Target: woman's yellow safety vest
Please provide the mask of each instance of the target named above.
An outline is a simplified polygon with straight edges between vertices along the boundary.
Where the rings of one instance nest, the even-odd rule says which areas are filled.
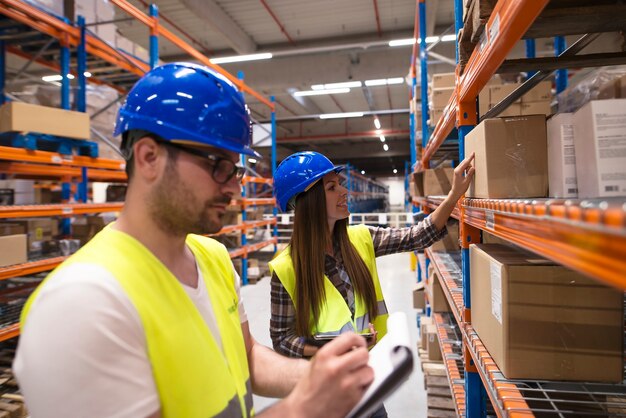
[[[161,404],[162,417],[248,417],[254,415],[247,357],[238,310],[238,300],[234,284],[232,263],[224,246],[212,239],[190,234],[185,241],[193,253],[204,278],[219,329],[223,351],[219,347],[201,315],[176,277],[141,243],[125,233],[107,227],[47,277],[47,282],[60,270],[77,262],[99,265],[109,271],[120,284],[138,312],[146,336],[147,350]],[[22,329],[28,326],[28,313],[38,294],[37,289],[26,303],[21,318]]]
[[[374,326],[378,333],[377,339],[379,340],[386,334],[388,313],[383,297],[377,272],[374,249],[371,234],[365,225],[348,226],[348,237],[365,263],[373,279],[378,307],[378,316],[372,321],[366,305],[360,296],[355,294],[355,313],[353,318],[349,307],[340,293],[325,274],[323,279],[326,297],[326,303],[322,304],[318,321],[314,323],[312,313],[310,320],[310,329],[311,335],[337,335],[349,331],[360,333],[369,333],[369,323],[373,322]],[[296,278],[289,247],[269,263],[271,271],[276,274],[290,296],[295,306],[296,302],[295,294],[296,284]]]

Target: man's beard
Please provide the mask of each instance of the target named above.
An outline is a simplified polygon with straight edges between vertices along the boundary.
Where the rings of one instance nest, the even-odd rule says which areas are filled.
[[[215,210],[212,206],[216,204],[228,204],[231,200],[229,196],[221,195],[203,202],[198,201],[193,191],[182,182],[174,161],[168,161],[165,173],[161,181],[155,187],[148,197],[148,205],[150,215],[159,228],[170,235],[185,236],[190,233],[197,234],[209,234],[218,232],[222,228],[221,215],[218,222],[211,220],[210,212]]]

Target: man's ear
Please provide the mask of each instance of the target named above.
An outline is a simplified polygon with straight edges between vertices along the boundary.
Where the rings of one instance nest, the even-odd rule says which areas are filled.
[[[135,169],[135,175],[145,179],[147,181],[153,181],[158,178],[167,161],[167,150],[152,138],[146,136],[136,141],[133,146],[133,150]]]

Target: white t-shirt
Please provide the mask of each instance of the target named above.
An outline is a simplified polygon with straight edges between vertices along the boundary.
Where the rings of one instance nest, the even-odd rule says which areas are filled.
[[[14,371],[33,417],[130,417],[134,418],[151,415],[161,406],[147,355],[146,339],[138,313],[118,282],[105,268],[89,264],[73,264],[60,271],[43,286],[29,313],[27,325],[21,334],[14,364]],[[221,347],[221,343],[214,313],[203,277],[198,269],[198,288],[183,286]],[[239,296],[239,315],[242,323],[247,321],[247,315]],[[234,271],[236,291],[240,295],[239,276]]]

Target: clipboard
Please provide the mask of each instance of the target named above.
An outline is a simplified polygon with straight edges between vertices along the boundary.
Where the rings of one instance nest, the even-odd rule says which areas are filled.
[[[374,371],[374,380],[368,388],[362,398],[345,418],[364,418],[368,417],[379,408],[381,404],[407,380],[413,370],[414,362],[413,354],[410,347],[410,339],[406,315],[402,312],[397,312],[390,315],[387,322],[387,334],[370,350],[368,364]]]

